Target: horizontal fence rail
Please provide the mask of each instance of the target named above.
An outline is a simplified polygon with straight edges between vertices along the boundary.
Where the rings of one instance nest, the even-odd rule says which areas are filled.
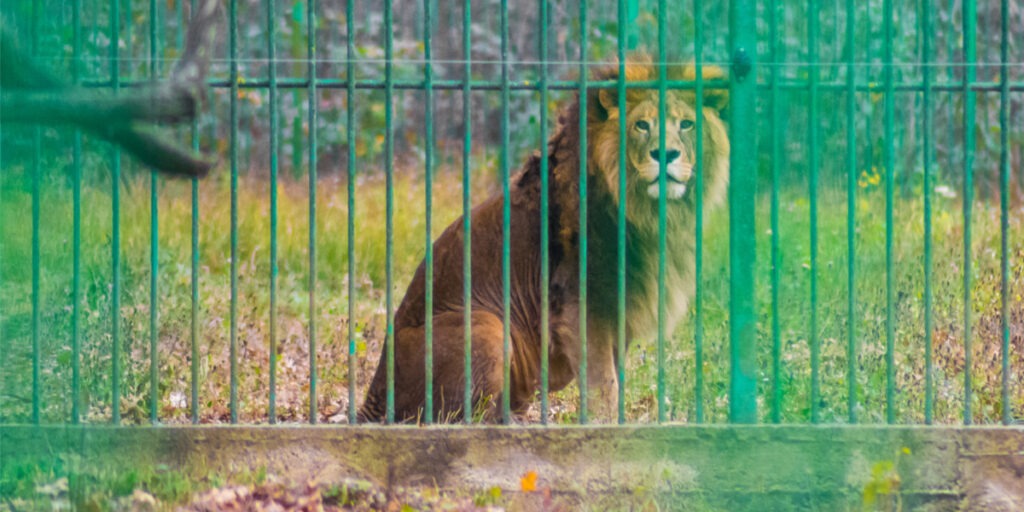
[[[216,42],[206,112],[180,133],[152,128],[220,158],[222,168],[204,180],[170,181],[149,170],[144,184],[117,146],[100,144],[76,130],[6,125],[0,156],[0,423],[357,423],[376,368],[382,379],[381,422],[542,423],[1017,423],[1024,419],[1024,301],[1024,50],[1020,18],[1006,1],[980,8],[970,0],[957,7],[919,0],[897,19],[895,4],[770,1],[758,18],[752,1],[694,0],[678,15],[662,0],[583,1],[568,5],[417,1],[332,5],[314,0],[244,4],[230,0]],[[197,2],[49,1],[0,8],[4,21],[34,61],[76,87],[113,93],[161,79],[185,46],[184,33]],[[538,157],[537,233],[522,235],[518,170],[566,129],[577,136],[574,166],[592,170],[605,141],[588,128],[606,93],[613,98],[618,141],[630,140],[639,125],[627,113],[636,94],[658,98],[647,130],[658,130],[653,205],[638,204],[627,171],[608,182],[582,171],[567,185],[554,157]],[[668,129],[674,98],[686,98],[693,113],[692,210],[684,241],[673,231]],[[709,114],[724,94],[731,157],[727,206],[705,194],[717,171]],[[500,394],[489,399],[474,394],[489,369],[480,334],[491,320],[499,322]],[[640,278],[630,263],[650,252],[657,277],[649,304],[630,300]],[[657,235],[643,248],[629,212],[650,205]],[[648,55],[656,76],[626,80],[627,65],[639,52]],[[579,215],[567,226],[555,191],[564,186],[575,192]],[[422,355],[409,353],[410,326],[406,308],[421,317]],[[657,321],[654,335],[635,337],[630,322],[651,313]],[[500,233],[486,232],[488,197],[497,198]],[[518,404],[517,379],[536,380],[529,405]],[[537,262],[517,260],[525,235],[540,255]],[[461,301],[454,324],[440,317],[452,294]],[[407,284],[423,282],[422,303],[403,298]],[[433,244],[446,229],[458,233],[456,249]],[[498,269],[498,291],[489,290],[479,268]],[[618,169],[633,166],[628,143],[618,148]],[[522,267],[534,264],[530,290],[519,289]],[[597,202],[611,195],[620,198],[609,218]],[[440,384],[453,372],[462,386],[453,395]],[[517,317],[535,318],[534,332],[518,332]],[[672,314],[681,302],[688,311],[674,332]],[[408,401],[420,402],[419,417],[402,417]],[[693,66],[685,80],[670,73],[679,63]],[[677,269],[673,248],[684,251],[688,265]],[[402,387],[413,371],[423,387]],[[566,326],[564,308],[578,308]]]
[[[500,91],[505,85],[499,80],[433,80],[430,88],[434,90],[462,90],[468,84],[471,91]],[[893,85],[893,92],[922,92],[926,90],[942,92],[962,92],[965,87],[963,82],[933,83],[927,86],[916,82]],[[1001,92],[1003,83],[977,80],[969,82],[966,89],[977,92]],[[318,89],[347,89],[350,81],[342,79],[317,78],[312,81]],[[570,80],[550,80],[543,86],[549,90],[561,90],[570,91],[579,90],[582,82]],[[276,86],[280,89],[309,89],[310,78],[289,79],[279,79]],[[424,90],[427,82],[420,80],[394,80],[391,85],[397,90]],[[507,87],[512,91],[540,91],[542,86],[534,81],[510,81]],[[779,80],[778,87],[784,90],[810,90],[810,82],[795,80]],[[384,80],[365,79],[352,81],[356,89],[384,89],[386,85]],[[242,89],[267,89],[270,83],[264,79],[241,79],[238,87]],[[695,89],[697,82],[685,80],[665,80],[666,89]],[[847,91],[846,82],[819,82],[815,85],[820,91]],[[660,87],[660,81],[631,81],[626,84],[626,89],[651,89]],[[855,92],[884,92],[888,89],[882,84],[861,84],[854,85]],[[615,81],[588,81],[587,86],[593,88],[610,88],[618,86]],[[206,84],[214,88],[231,88],[230,80],[209,79]],[[81,84],[86,87],[97,88],[109,88],[111,81],[90,81]],[[709,81],[704,83],[706,88],[728,88],[728,82]],[[1024,82],[1014,82],[1006,84],[1012,92],[1024,92]],[[136,86],[147,83],[141,80],[121,81],[123,86]],[[772,81],[758,83],[759,89],[766,90],[772,87]],[[728,66],[727,62],[709,63],[709,65]]]

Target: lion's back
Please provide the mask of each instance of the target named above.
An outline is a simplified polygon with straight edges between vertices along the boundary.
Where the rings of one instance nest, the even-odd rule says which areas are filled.
[[[527,161],[522,170],[510,178],[510,239],[509,262],[513,297],[520,300],[523,294],[536,295],[529,288],[539,286],[539,262],[541,255],[539,244],[539,180],[537,176],[537,158],[535,154]],[[473,309],[486,309],[500,315],[503,309],[503,282],[502,277],[504,213],[504,196],[499,191],[471,210],[470,255]],[[465,216],[461,216],[448,226],[433,244],[433,314],[462,311],[464,307]],[[426,319],[426,260],[420,262],[396,315],[396,328],[423,325]]]

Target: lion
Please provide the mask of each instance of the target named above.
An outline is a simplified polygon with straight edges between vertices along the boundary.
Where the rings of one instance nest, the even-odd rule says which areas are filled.
[[[541,257],[549,260],[549,391],[559,391],[578,377],[582,357],[579,312],[579,240],[580,104],[578,95],[559,115],[558,127],[548,143],[546,156],[550,173],[549,247],[541,247],[541,155],[536,151],[510,179],[510,359],[511,375],[509,403],[517,417],[523,414],[541,387]],[[599,422],[613,419],[618,397],[616,370],[617,355],[617,274],[619,190],[620,114],[616,89],[597,88],[587,91],[587,323],[587,379],[592,417]],[[659,91],[631,88],[626,92],[626,340],[655,337],[658,326],[658,220],[661,164],[659,150]],[[501,418],[503,375],[502,195],[497,193],[471,211],[471,383],[475,412],[487,422]],[[695,220],[696,104],[694,90],[666,92],[665,146],[666,254],[666,332],[671,332],[686,311],[694,289]],[[463,417],[465,336],[463,288],[463,222],[461,218],[447,227],[434,244],[433,333],[433,418],[438,421],[456,421]],[[421,262],[394,317],[394,409],[397,422],[421,421],[425,402],[425,265]],[[707,88],[703,98],[703,202],[706,212],[722,202],[727,187],[730,146],[721,114],[729,99],[726,90]],[[359,415],[359,422],[379,422],[385,418],[386,358],[382,355]],[[628,81],[657,80],[658,68],[647,56],[627,59],[624,78]],[[693,65],[666,65],[669,80],[693,80],[697,74]],[[617,80],[620,67],[616,64],[596,71],[594,80]],[[706,65],[701,76],[707,80],[724,78],[723,69]]]

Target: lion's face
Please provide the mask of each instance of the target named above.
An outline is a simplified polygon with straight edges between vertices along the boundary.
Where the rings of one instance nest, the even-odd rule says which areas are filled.
[[[658,199],[662,190],[659,182],[662,175],[660,130],[661,124],[659,117],[658,93],[646,93],[627,113],[627,145],[626,149],[628,173],[635,187],[651,198]],[[691,187],[696,157],[696,114],[693,107],[671,92],[666,98],[664,147],[665,177],[664,192],[668,200],[682,199]]]
[[[705,88],[699,106],[694,90],[669,90],[664,97],[665,120],[659,118],[659,92],[655,89],[627,89],[625,114],[620,113],[617,91],[611,88],[599,89],[590,93],[588,104],[588,133],[592,160],[588,172],[603,180],[613,201],[618,202],[620,190],[620,128],[625,125],[625,175],[627,199],[627,215],[633,223],[646,222],[655,213],[663,190],[665,199],[673,206],[670,210],[690,210],[696,204],[697,124],[699,118],[702,125],[702,168],[704,205],[714,205],[722,200],[728,178],[729,143],[727,131],[721,117],[728,100],[727,89]],[[651,80],[658,77],[655,68],[642,62],[627,65],[626,76],[629,81]],[[695,74],[692,65],[676,69],[670,68],[669,78],[679,80],[692,80]],[[706,80],[717,80],[725,75],[718,67],[706,66],[702,73]],[[614,81],[618,71],[611,67],[596,78]],[[661,155],[661,126],[664,126],[664,155]]]

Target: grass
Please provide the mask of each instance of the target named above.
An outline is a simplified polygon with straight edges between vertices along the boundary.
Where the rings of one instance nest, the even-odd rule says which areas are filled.
[[[136,489],[144,489],[146,495],[162,502],[179,503],[189,499],[195,490],[209,488],[210,482],[198,482],[186,475],[162,465],[155,467],[140,466],[131,468],[117,467],[105,462],[90,460],[75,454],[63,454],[55,457],[37,458],[14,457],[0,472],[0,489],[5,497],[4,510],[55,508],[66,508],[100,510],[119,506],[124,509],[139,509],[131,506]]]
[[[870,185],[858,190],[856,245],[856,314],[848,319],[845,190],[823,190],[819,198],[817,339],[820,343],[821,420],[847,422],[847,326],[852,320],[856,335],[855,411],[859,422],[886,421],[886,331],[884,193]],[[384,335],[384,182],[379,173],[366,173],[357,180],[355,284],[357,310],[348,312],[347,200],[345,180],[332,175],[318,182],[316,306],[317,420],[343,420],[348,404],[348,322],[355,321],[358,400],[374,370]],[[190,185],[182,182],[161,182],[159,196],[158,349],[160,422],[188,422],[191,391],[191,294]],[[201,422],[221,422],[230,419],[229,313],[230,309],[230,187],[223,172],[200,185],[199,405]],[[279,186],[277,412],[280,421],[308,420],[309,322],[308,183],[284,182]],[[268,183],[256,177],[243,179],[239,191],[238,370],[239,420],[264,423],[268,408],[269,254]],[[30,193],[6,181],[0,201],[0,311],[4,343],[0,358],[0,407],[6,421],[28,421],[31,405],[32,311]],[[71,191],[56,180],[43,186],[41,228],[40,392],[43,421],[66,422],[71,411],[71,218]],[[126,423],[148,422],[150,403],[149,179],[135,176],[122,183],[120,320],[122,352],[121,412]],[[83,189],[81,338],[82,412],[88,421],[107,421],[111,413],[111,224],[109,184],[100,182]],[[810,421],[810,229],[806,191],[787,188],[781,192],[779,317],[782,353],[780,418],[785,422]],[[960,201],[935,194],[933,250],[935,422],[954,423],[963,420],[963,230]],[[923,206],[919,198],[900,198],[894,208],[895,419],[901,423],[924,421]],[[993,422],[1001,418],[999,234],[998,207],[977,203],[972,228],[971,319],[974,365],[972,412],[975,422]],[[725,422],[728,411],[728,217],[722,207],[706,227],[703,280],[703,419]],[[416,168],[399,171],[395,184],[394,288],[396,306],[424,250],[424,189]],[[771,308],[768,202],[763,194],[758,202],[759,409],[766,422],[772,409]],[[696,421],[694,323],[692,315],[667,343],[668,416],[675,421]],[[1024,211],[1011,212],[1011,402],[1013,417],[1024,417],[1024,398],[1016,382],[1024,369],[1024,304],[1017,290],[1024,289]],[[651,340],[635,340],[628,357],[627,418],[638,423],[657,420],[656,348]],[[459,167],[439,169],[434,191],[434,237],[461,214],[462,185]],[[556,421],[575,419],[578,391],[572,387],[552,397]],[[477,203],[497,188],[493,177],[480,171],[472,183]],[[474,162],[477,169],[491,168],[487,162]]]
[[[825,190],[819,195],[816,341],[820,344],[820,419],[825,422],[848,422],[848,325],[853,322],[856,353],[854,411],[858,422],[881,423],[886,421],[886,279],[884,191],[867,187],[858,191],[854,248],[856,310],[852,320],[848,314],[848,253],[845,191]],[[787,189],[781,193],[779,229],[780,248],[778,317],[781,349],[780,418],[784,422],[811,421],[810,283],[811,279],[809,202],[804,191]],[[924,423],[925,371],[923,205],[918,198],[896,199],[893,237],[894,329],[894,405],[896,423]],[[933,299],[934,421],[944,423],[963,422],[963,227],[960,201],[937,196],[933,211]],[[997,207],[976,204],[972,226],[971,297],[973,373],[972,419],[983,424],[1001,419],[1000,233]],[[708,228],[703,290],[705,414],[710,422],[728,420],[728,223],[723,213]],[[773,405],[770,212],[767,196],[759,199],[757,280],[759,410],[763,421],[770,421]],[[1024,285],[1024,211],[1011,212],[1010,241],[1011,338],[1010,393],[1013,418],[1024,417],[1024,396],[1016,382],[1024,367],[1024,308],[1019,291]],[[677,331],[667,364],[672,368],[669,389],[675,419],[695,420],[696,414],[694,352],[694,321]],[[636,380],[646,383],[654,382],[653,347],[647,347],[648,355]],[[649,416],[656,414],[656,401],[641,400]],[[651,394],[642,388],[633,396],[641,399]]]

